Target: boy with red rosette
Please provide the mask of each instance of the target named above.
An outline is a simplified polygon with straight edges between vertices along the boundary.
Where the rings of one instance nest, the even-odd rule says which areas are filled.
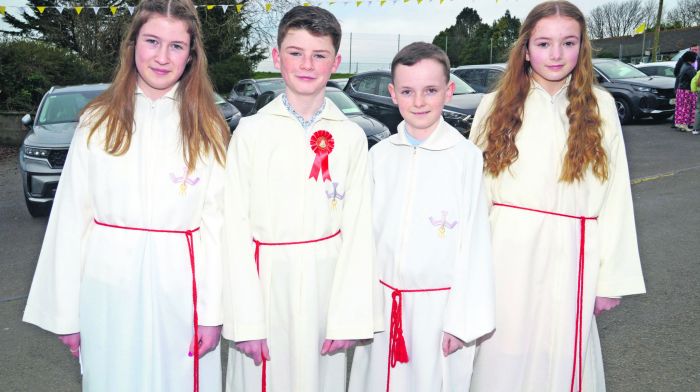
[[[253,116],[243,118],[229,145],[225,199],[225,254],[224,297],[225,316],[223,336],[234,342],[229,354],[226,390],[231,391],[345,391],[346,351],[356,340],[371,338],[374,330],[372,297],[373,275],[373,247],[367,162],[367,145],[365,133],[324,96],[326,82],[342,61],[338,52],[341,36],[340,24],[331,13],[318,7],[299,7],[292,8],[281,20],[278,33],[278,47],[272,50],[272,57],[286,84],[286,91]]]

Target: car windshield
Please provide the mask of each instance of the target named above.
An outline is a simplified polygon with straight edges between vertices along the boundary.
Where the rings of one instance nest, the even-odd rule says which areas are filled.
[[[326,95],[345,115],[352,114],[358,114],[362,113],[361,109],[342,91],[327,91]]]
[[[610,79],[626,79],[633,78],[646,77],[648,76],[635,67],[620,61],[604,61],[594,64],[601,71]]]
[[[270,80],[262,80],[257,82],[261,92],[269,91],[273,91],[280,90],[285,88],[284,80],[282,79],[274,79]]]
[[[455,75],[451,73],[450,76],[451,81],[455,82],[456,88],[454,92],[454,95],[468,94],[477,93],[474,89],[461,79]]]
[[[52,94],[46,97],[37,119],[37,125],[74,122],[78,121],[79,114],[86,104],[102,92],[100,89],[93,91],[88,91]]]

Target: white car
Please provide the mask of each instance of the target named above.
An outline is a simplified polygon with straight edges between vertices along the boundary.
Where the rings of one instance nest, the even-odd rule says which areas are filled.
[[[647,63],[643,63],[635,65],[638,69],[647,75],[652,76],[664,76],[671,77],[675,78],[674,73],[674,68],[676,64],[676,61],[662,61],[664,62]]]

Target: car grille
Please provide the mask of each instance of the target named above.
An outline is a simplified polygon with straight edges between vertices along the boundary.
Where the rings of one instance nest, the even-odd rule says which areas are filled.
[[[658,95],[668,99],[675,98],[675,91],[672,89],[658,89]]]
[[[48,162],[52,168],[61,168],[64,166],[68,151],[68,149],[62,149],[60,150],[51,150],[48,157]]]

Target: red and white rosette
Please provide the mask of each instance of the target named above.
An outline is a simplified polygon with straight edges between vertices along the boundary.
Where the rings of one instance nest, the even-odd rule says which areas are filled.
[[[331,134],[324,130],[318,130],[311,135],[310,144],[312,150],[316,155],[314,162],[311,169],[309,177],[318,180],[319,173],[321,173],[323,180],[332,181],[330,176],[328,158],[329,154],[333,151],[334,145],[334,140]]]

